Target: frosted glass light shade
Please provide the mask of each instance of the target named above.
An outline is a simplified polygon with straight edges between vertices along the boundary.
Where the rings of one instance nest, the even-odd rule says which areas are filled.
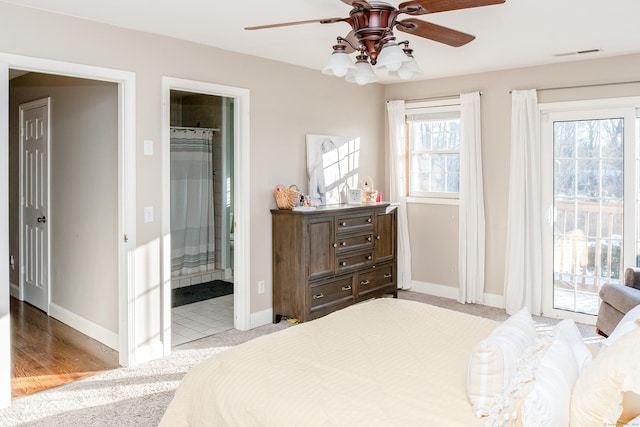
[[[345,79],[349,82],[356,83],[359,85],[363,85],[374,82],[378,81],[379,79],[370,64],[365,60],[358,60],[355,65],[355,70],[350,70]]]
[[[415,58],[410,58],[410,61],[402,63],[402,66],[396,71],[392,71],[388,73],[392,76],[398,77],[404,80],[409,80],[410,78],[423,75],[424,73],[420,68]]]
[[[398,71],[404,62],[407,62],[411,60],[398,45],[394,43],[395,44],[389,44],[384,46],[380,52],[378,56],[376,65],[381,68],[385,68],[390,71]]]
[[[322,74],[333,75],[339,77],[345,77],[350,70],[355,70],[356,67],[348,55],[343,51],[334,51],[331,56],[326,66],[322,70]]]

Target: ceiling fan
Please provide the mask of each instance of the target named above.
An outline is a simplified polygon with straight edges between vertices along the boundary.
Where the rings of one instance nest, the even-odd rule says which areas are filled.
[[[343,62],[337,74],[334,69],[329,69],[329,74],[341,76],[347,74],[343,68],[355,69],[359,63],[367,62],[387,68],[392,71],[398,71],[404,62],[413,61],[412,50],[408,48],[408,41],[400,42],[406,46],[402,51],[395,40],[394,29],[455,47],[462,46],[474,40],[475,36],[415,18],[397,19],[400,14],[416,16],[468,8],[502,4],[506,0],[415,0],[403,2],[397,7],[385,2],[373,0],[340,0],[352,7],[348,17],[306,20],[249,27],[245,30],[256,30],[312,23],[328,24],[346,22],[352,27],[352,31],[345,37],[338,37],[338,44],[333,46],[334,54],[346,54],[358,51],[357,62],[348,66]]]

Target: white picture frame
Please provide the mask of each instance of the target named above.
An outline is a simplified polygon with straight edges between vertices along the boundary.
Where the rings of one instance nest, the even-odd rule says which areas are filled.
[[[348,189],[347,192],[347,203],[350,204],[362,204],[362,190],[360,189]]]

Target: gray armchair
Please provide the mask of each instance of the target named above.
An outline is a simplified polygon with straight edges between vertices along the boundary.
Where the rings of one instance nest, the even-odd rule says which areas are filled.
[[[599,294],[602,301],[599,310],[596,323],[597,332],[602,335],[609,336],[616,326],[628,311],[640,304],[640,268],[628,268],[625,270],[624,285],[614,284],[604,284],[601,288]]]

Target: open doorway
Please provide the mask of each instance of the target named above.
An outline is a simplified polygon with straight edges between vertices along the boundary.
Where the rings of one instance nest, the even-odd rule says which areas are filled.
[[[208,336],[233,328],[234,322],[233,310],[234,198],[234,99],[226,97],[180,90],[170,90],[170,190],[171,256],[172,346]]]
[[[232,178],[233,184],[230,194],[233,198],[233,219],[227,218],[229,229],[233,230],[233,256],[228,259],[232,269],[233,285],[233,328],[244,331],[261,324],[259,319],[252,320],[250,308],[250,207],[250,91],[246,89],[171,77],[163,77],[163,132],[162,147],[163,167],[162,246],[162,311],[163,331],[162,338],[164,355],[170,354],[172,349],[171,266],[170,162],[170,112],[171,107],[170,96],[172,91],[211,95],[222,98],[233,114],[226,117],[226,121],[233,124],[227,128],[232,137],[233,155],[232,167],[229,173]]]
[[[12,393],[14,398],[66,383],[100,371],[118,367],[119,311],[118,212],[119,200],[118,177],[119,88],[117,83],[41,73],[9,70],[9,234],[12,336]],[[30,298],[30,288],[46,288],[41,298]],[[40,134],[46,136],[47,143],[33,136]],[[34,343],[39,343],[37,354],[32,351]],[[29,212],[35,205],[36,215]],[[34,231],[34,224],[43,229]],[[46,232],[47,240],[39,237]]]
[[[144,316],[145,312],[137,313],[133,310],[135,302],[135,279],[130,273],[131,267],[129,262],[137,246],[136,208],[135,115],[135,76],[132,72],[45,59],[0,53],[0,168],[8,171],[10,167],[9,156],[9,69],[77,77],[116,83],[118,91],[118,235],[125,238],[118,241],[118,290],[119,322],[117,338],[119,364],[126,367],[163,354],[165,348],[148,348],[135,345],[135,315]],[[12,341],[10,326],[10,263],[0,263],[0,276],[6,285],[0,288],[0,349],[0,404],[0,408],[9,406],[11,401],[11,357],[10,350]],[[0,239],[0,259],[10,259],[9,240],[9,174],[0,174],[0,223],[5,224],[4,238]],[[113,335],[105,334],[108,336],[96,335],[96,340],[103,342]],[[102,328],[93,332],[101,335],[106,331]]]

